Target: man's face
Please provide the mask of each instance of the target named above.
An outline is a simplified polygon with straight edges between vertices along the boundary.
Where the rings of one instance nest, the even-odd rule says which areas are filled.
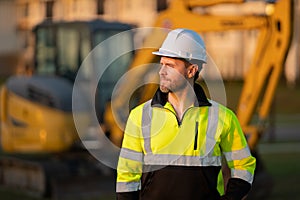
[[[185,62],[179,59],[172,58],[168,57],[161,57],[160,64],[161,64],[161,68],[159,72],[160,80],[160,90],[163,92],[175,92],[180,90],[184,88],[188,84],[187,80],[188,76],[188,70],[190,70],[186,67]]]

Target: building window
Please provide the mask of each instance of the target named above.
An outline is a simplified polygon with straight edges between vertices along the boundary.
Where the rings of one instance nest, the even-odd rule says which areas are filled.
[[[165,10],[167,7],[167,0],[157,0],[157,10],[158,12],[161,11]]]
[[[104,13],[104,4],[105,0],[97,0],[97,14],[99,15],[103,15]]]
[[[53,15],[53,9],[54,1],[46,1],[46,16],[47,20],[48,18],[52,19]]]

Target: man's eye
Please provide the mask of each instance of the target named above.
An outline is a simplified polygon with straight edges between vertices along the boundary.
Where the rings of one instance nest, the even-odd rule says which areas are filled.
[[[160,64],[160,67],[163,67],[174,68],[174,65],[172,64]]]

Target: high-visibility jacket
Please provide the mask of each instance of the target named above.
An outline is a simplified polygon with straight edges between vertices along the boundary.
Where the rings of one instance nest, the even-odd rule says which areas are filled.
[[[220,199],[220,195],[217,189],[218,175],[221,169],[222,157],[225,157],[228,165],[231,170],[231,177],[228,182],[226,192],[222,199],[241,199],[250,190],[253,179],[256,161],[251,155],[246,139],[242,131],[237,118],[233,112],[227,108],[213,101],[207,99],[200,85],[195,84],[194,89],[198,100],[193,107],[188,108],[179,122],[175,111],[171,104],[167,101],[167,94],[158,90],[154,96],[153,99],[133,109],[130,113],[126,126],[117,169],[117,181],[116,186],[117,198],[121,200],[126,199],[146,199],[152,200],[183,199],[187,200],[192,199],[202,199],[206,200]]]

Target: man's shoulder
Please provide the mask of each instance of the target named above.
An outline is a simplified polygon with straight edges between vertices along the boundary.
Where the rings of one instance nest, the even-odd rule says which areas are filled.
[[[232,114],[235,114],[233,110],[228,107],[226,107],[228,106],[221,103],[217,102],[213,100],[209,100],[209,102],[210,102],[212,106],[210,107],[215,108],[217,108],[221,111]]]
[[[149,106],[147,107],[151,108],[151,100],[149,100],[147,101],[142,103],[136,106],[131,109],[131,112],[141,112],[144,108],[145,106]]]

